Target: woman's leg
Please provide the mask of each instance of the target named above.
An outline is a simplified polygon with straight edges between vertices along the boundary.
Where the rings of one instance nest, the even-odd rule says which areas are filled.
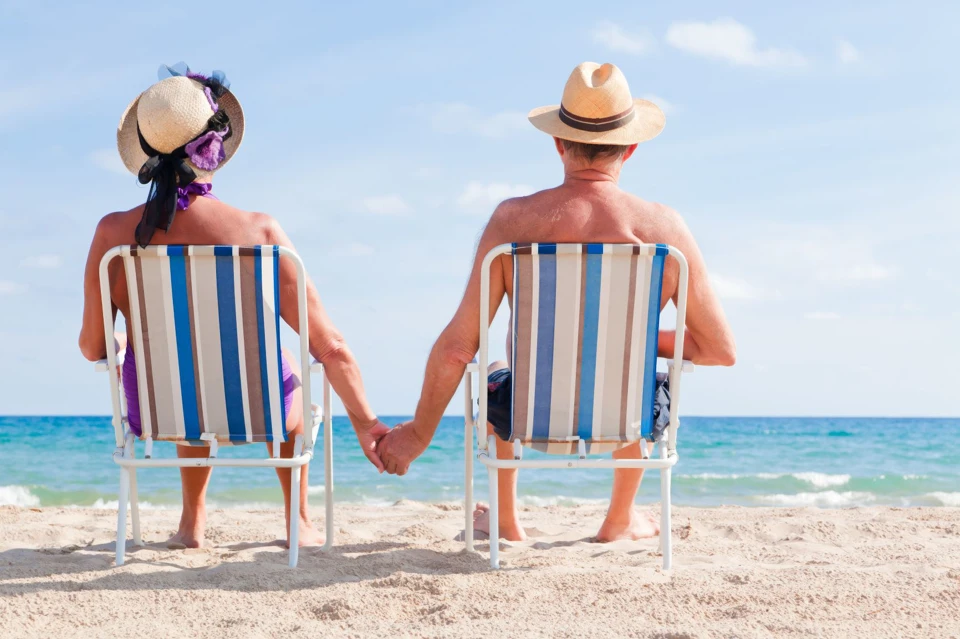
[[[203,546],[206,519],[205,498],[212,471],[209,466],[199,468],[181,468],[182,497],[183,507],[178,531],[167,543],[168,547],[175,548],[198,548]],[[177,445],[177,453],[179,458],[204,458],[210,456],[208,447]]]
[[[300,487],[298,520],[300,528],[299,533],[299,547],[323,545],[324,537],[313,527],[308,510],[308,483],[309,465],[303,465],[300,470]],[[293,458],[296,436],[304,433],[304,423],[302,389],[298,386],[292,394],[292,404],[287,419],[288,442],[281,444],[280,455],[284,458]],[[290,505],[291,481],[291,469],[276,469],[284,498],[286,527],[288,544],[291,518]],[[283,354],[292,371],[300,370],[292,353],[288,349],[283,349]],[[273,453],[273,445],[268,442],[267,447],[271,457]]]
[[[613,488],[607,515],[597,535],[597,541],[606,542],[624,539],[633,540],[655,536],[659,533],[659,526],[653,517],[639,515],[634,509],[634,501],[643,477],[643,469],[615,469],[614,474]],[[641,459],[640,443],[638,442],[613,452],[613,458],[618,459]]]

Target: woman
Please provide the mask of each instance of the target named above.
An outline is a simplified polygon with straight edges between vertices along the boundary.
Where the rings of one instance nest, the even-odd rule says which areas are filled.
[[[89,250],[84,279],[84,313],[79,345],[84,356],[93,362],[106,356],[98,267],[103,256],[112,246],[133,244],[234,245],[279,245],[294,248],[277,221],[265,214],[248,212],[219,201],[211,192],[213,174],[229,161],[241,143],[244,128],[243,113],[224,76],[218,72],[212,77],[193,74],[182,64],[176,68],[160,67],[162,80],[143,92],[124,112],[118,130],[118,147],[125,166],[144,184],[151,184],[147,202],[130,210],[106,215],[98,224]],[[330,382],[345,406],[365,455],[382,471],[383,467],[375,451],[376,444],[388,429],[377,418],[367,402],[357,362],[323,308],[314,285],[307,280],[310,353],[324,365]],[[181,470],[183,508],[179,529],[167,544],[172,548],[200,547],[204,544],[205,496],[212,468],[185,468]],[[281,456],[292,457],[295,436],[303,432],[304,420],[299,380],[291,371],[300,370],[290,352],[283,350],[284,401],[290,442],[281,445]],[[280,260],[280,309],[282,317],[293,330],[298,332],[296,269],[288,260]],[[140,429],[135,360],[138,355],[128,343],[122,372],[131,428],[136,432]],[[113,260],[109,270],[112,305],[130,322],[129,303],[122,260]],[[307,508],[308,466],[302,467],[299,521],[301,546],[322,544],[322,537],[312,526]],[[288,540],[290,527],[290,469],[278,469],[285,502]],[[179,457],[206,457],[208,453],[204,447],[177,446]],[[118,335],[114,348],[123,348],[126,336]]]

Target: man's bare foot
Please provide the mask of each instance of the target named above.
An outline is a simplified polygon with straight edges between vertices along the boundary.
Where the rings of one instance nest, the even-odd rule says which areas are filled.
[[[501,521],[499,525],[499,535],[501,539],[505,539],[509,541],[525,541],[527,538],[524,528],[516,520],[508,524]],[[478,503],[474,512],[474,530],[486,533],[488,536],[490,530],[489,507],[482,503]]]
[[[638,540],[657,536],[660,531],[658,521],[649,515],[642,515],[631,509],[629,521],[611,521],[608,517],[603,523],[595,541],[603,543],[621,540]]]
[[[202,548],[206,542],[202,535],[197,536],[193,534],[180,530],[166,542],[166,547],[171,550],[182,550],[190,548]]]
[[[300,525],[298,543],[298,547],[318,546],[322,546],[325,540],[324,536],[315,529],[309,520],[300,519]],[[289,538],[284,546],[289,548]]]

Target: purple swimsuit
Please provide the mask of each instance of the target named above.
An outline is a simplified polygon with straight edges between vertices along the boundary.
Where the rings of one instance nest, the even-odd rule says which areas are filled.
[[[138,383],[135,357],[130,343],[128,340],[121,371],[122,383],[127,405],[127,417],[131,432],[139,438],[142,433],[139,400]],[[294,375],[286,357],[282,357],[282,368],[281,372],[283,383],[284,405],[285,415],[289,416],[293,400],[293,392],[300,387],[299,379]]]

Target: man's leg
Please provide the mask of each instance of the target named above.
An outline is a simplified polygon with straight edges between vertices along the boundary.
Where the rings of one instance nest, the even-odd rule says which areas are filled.
[[[204,536],[206,519],[205,498],[212,471],[209,466],[199,468],[181,468],[182,498],[183,507],[178,532],[167,541],[167,546],[174,549],[183,548],[198,548],[204,546]],[[177,445],[177,454],[179,458],[204,458],[209,456],[209,449],[205,446],[187,446]]]
[[[299,525],[299,547],[322,545],[325,538],[313,527],[308,510],[308,481],[309,465],[305,465],[300,468]],[[287,419],[288,442],[282,443],[280,447],[280,456],[284,458],[293,458],[296,435],[302,435],[304,431],[302,388],[298,387],[292,394],[292,404]],[[284,499],[286,528],[288,544],[291,518],[290,506],[291,478],[292,469],[276,469]],[[296,371],[300,370],[292,353],[283,348],[283,354],[292,370]],[[271,457],[273,453],[272,444],[268,442],[267,447]]]
[[[511,541],[522,541],[526,539],[525,531],[520,524],[516,507],[516,497],[518,474],[518,469],[498,469],[499,537]],[[478,530],[489,534],[489,507],[478,502],[474,515],[474,529]],[[513,459],[513,448],[512,443],[506,442],[495,436],[496,446],[496,458],[501,459]],[[488,374],[507,367],[507,362],[499,361],[489,365]],[[487,435],[495,434],[492,424],[487,423]]]
[[[639,515],[634,509],[634,502],[644,473],[643,469],[615,469],[614,474],[613,489],[607,515],[596,538],[599,542],[608,542],[623,539],[634,540],[656,536],[659,532],[659,525],[652,517]],[[641,459],[640,443],[638,442],[613,452],[614,459]]]

